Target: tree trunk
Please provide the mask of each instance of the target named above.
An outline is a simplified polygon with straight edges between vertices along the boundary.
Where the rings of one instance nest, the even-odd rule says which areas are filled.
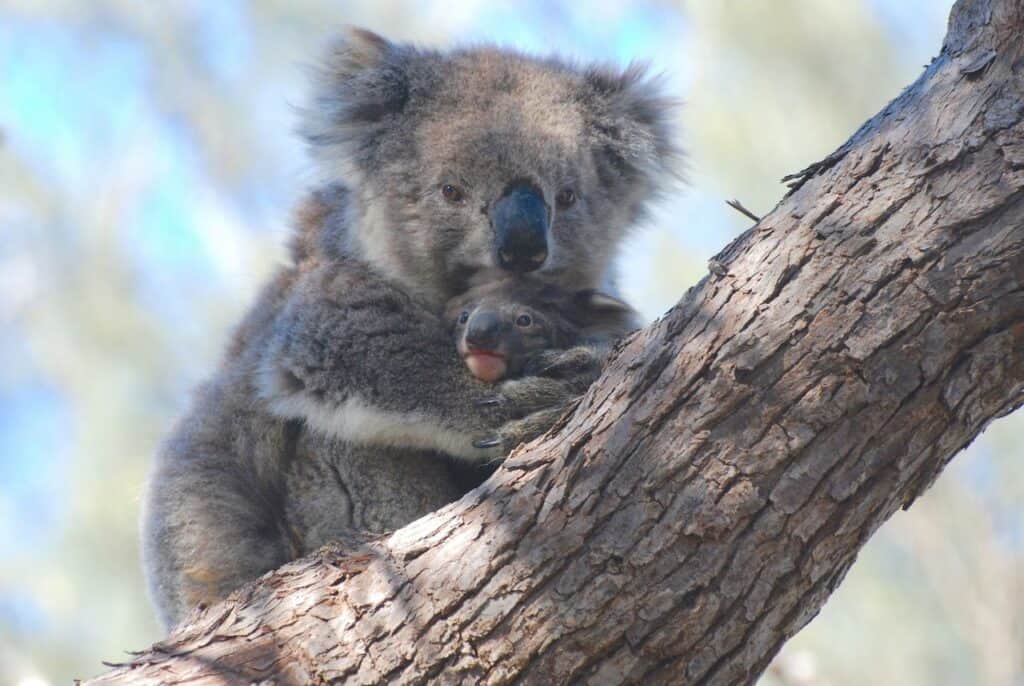
[[[828,158],[793,177],[790,193],[773,211],[711,261],[711,272],[667,315],[621,345],[606,372],[574,410],[548,436],[517,450],[493,478],[461,500],[347,556],[332,548],[271,573],[194,618],[168,639],[91,683],[300,683],[344,680],[353,683],[749,683],[756,679],[787,639],[814,617],[873,532],[898,508],[908,506],[988,423],[1024,402],[1024,0],[962,0],[955,5],[943,51],[916,82]]]

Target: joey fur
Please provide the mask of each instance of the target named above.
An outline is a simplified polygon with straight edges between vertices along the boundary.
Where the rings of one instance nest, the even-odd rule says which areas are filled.
[[[519,377],[528,371],[537,373],[538,361],[545,360],[544,352],[561,351],[593,341],[618,338],[636,328],[637,312],[618,298],[593,290],[571,292],[542,282],[508,279],[474,288],[449,302],[445,311],[445,322],[452,328],[456,349],[473,375],[484,381],[494,382],[507,377]]]

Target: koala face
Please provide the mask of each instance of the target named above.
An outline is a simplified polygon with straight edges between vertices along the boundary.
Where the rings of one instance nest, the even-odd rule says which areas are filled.
[[[527,361],[535,354],[548,349],[561,349],[577,344],[596,327],[606,326],[614,322],[632,322],[635,312],[624,302],[592,290],[573,292],[535,280],[514,278],[494,282],[477,287],[451,300],[445,308],[445,321],[451,329],[457,350],[474,376],[488,382],[522,375]]]
[[[573,289],[596,288],[607,279],[616,249],[657,189],[675,172],[679,154],[670,134],[671,105],[639,67],[618,72],[602,68],[580,68],[559,60],[530,58],[509,50],[485,47],[444,53],[393,44],[374,34],[356,30],[335,45],[322,72],[303,130],[327,176],[351,190],[355,229],[346,234],[349,249],[428,300],[442,302],[476,284],[524,273]]]
[[[526,360],[533,353],[556,347],[556,322],[550,321],[543,312],[524,303],[505,300],[492,296],[483,298],[459,311],[454,321],[454,336],[458,353],[465,361],[472,374],[482,380],[492,382],[508,376],[520,375]]]

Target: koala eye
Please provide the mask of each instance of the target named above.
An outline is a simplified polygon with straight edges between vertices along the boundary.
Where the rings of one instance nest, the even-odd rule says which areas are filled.
[[[532,317],[528,314],[523,313],[519,315],[515,321],[516,325],[523,328],[528,327],[533,323]]]
[[[446,184],[441,187],[441,192],[446,201],[453,203],[461,203],[464,199],[464,192],[459,188],[451,184]]]
[[[458,324],[464,324],[468,321],[469,315],[469,311],[462,311],[458,318]]]
[[[559,192],[556,197],[556,204],[558,209],[565,210],[572,206],[576,201],[576,194],[572,189],[566,188]]]

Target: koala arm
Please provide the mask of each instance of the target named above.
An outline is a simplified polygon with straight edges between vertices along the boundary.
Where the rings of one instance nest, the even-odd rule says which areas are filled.
[[[518,445],[533,439],[550,429],[574,401],[579,398],[600,375],[614,341],[610,339],[596,339],[567,349],[543,351],[534,356],[527,365],[524,377],[504,382],[501,386],[501,397],[508,400],[515,408],[510,419],[498,428],[496,433],[476,443],[504,456]]]
[[[351,261],[329,261],[307,271],[296,280],[268,334],[268,341],[259,361],[257,384],[272,413],[284,418],[304,420],[314,430],[357,443],[433,450],[477,460],[495,453],[473,446],[518,413],[515,399],[502,398],[500,389],[480,382],[467,371],[440,317],[361,265]]]

